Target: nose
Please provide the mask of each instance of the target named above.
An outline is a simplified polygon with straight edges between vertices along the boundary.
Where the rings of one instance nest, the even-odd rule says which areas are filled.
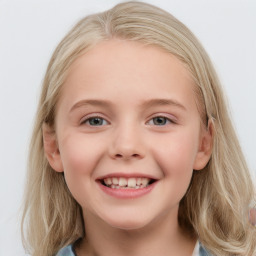
[[[130,125],[130,126],[116,128],[114,132],[114,136],[112,138],[110,149],[109,151],[111,158],[115,159],[124,160],[141,159],[145,157],[145,148],[142,137],[142,131],[139,129],[135,127]]]

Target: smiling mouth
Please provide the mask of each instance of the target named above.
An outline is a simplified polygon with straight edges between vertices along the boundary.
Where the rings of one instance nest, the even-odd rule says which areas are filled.
[[[139,178],[134,178],[116,177],[110,177],[100,180],[101,184],[107,187],[115,189],[135,189],[144,188],[154,183],[156,180],[148,178],[143,177]]]

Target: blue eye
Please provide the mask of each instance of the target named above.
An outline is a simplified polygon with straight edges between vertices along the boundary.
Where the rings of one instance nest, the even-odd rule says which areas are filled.
[[[150,125],[163,126],[167,124],[171,123],[173,122],[169,119],[165,117],[161,116],[157,116],[157,117],[152,118],[149,122]]]
[[[107,125],[107,121],[100,117],[93,117],[89,118],[82,122],[85,124],[92,126],[98,126]]]

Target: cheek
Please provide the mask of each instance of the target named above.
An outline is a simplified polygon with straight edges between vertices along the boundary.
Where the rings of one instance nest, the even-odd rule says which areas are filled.
[[[156,161],[163,173],[166,178],[166,189],[171,189],[173,193],[175,193],[178,201],[182,198],[186,191],[190,183],[193,172],[193,164],[195,160],[197,151],[198,144],[195,136],[191,136],[193,135],[189,133],[187,135],[182,133],[182,136],[170,136],[167,138],[158,141],[158,146],[154,148],[153,154]]]
[[[90,170],[100,156],[101,155],[103,146],[99,141],[92,140],[89,136],[85,136],[84,134],[73,134],[71,133],[64,136],[64,139],[60,140],[59,146],[62,160],[64,168],[64,171],[80,172],[86,172]]]
[[[155,144],[154,150],[154,154],[157,161],[159,165],[162,165],[163,169],[166,173],[166,174],[171,173],[175,173],[179,174],[188,171],[192,171],[194,162],[196,157],[198,146],[198,141],[194,137],[189,134],[183,134],[180,136],[169,136],[158,141],[157,145]]]
[[[103,152],[103,147],[100,143],[96,143],[90,139],[85,137],[84,134],[67,134],[59,143],[59,147],[62,161],[64,169],[65,178],[71,192],[73,195],[73,191],[80,190],[82,186],[90,184],[90,180],[91,180],[95,169],[99,160],[102,156]]]
[[[64,169],[64,174],[67,186],[72,195],[79,204],[84,208],[90,207],[90,202],[95,203],[90,201],[92,192],[94,188],[93,186],[94,182],[94,172],[97,167],[99,160],[102,156],[103,152],[103,145],[100,143],[95,143],[95,140],[88,138],[83,134],[70,133],[62,137],[63,139],[59,141],[59,147],[62,161]]]
[[[70,172],[77,173],[86,171],[86,168],[84,168],[84,163],[88,163],[87,159],[88,157],[87,146],[80,141],[79,143],[75,140],[73,138],[65,140],[65,142],[60,144],[60,151],[61,157],[63,164],[65,173]]]

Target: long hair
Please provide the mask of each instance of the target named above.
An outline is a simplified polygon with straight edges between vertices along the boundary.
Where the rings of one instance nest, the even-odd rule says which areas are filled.
[[[249,224],[247,216],[248,207],[254,196],[254,187],[236,135],[233,128],[220,84],[212,64],[207,54],[199,42],[187,27],[170,14],[152,5],[135,1],[118,4],[113,8],[105,12],[88,16],[81,20],[66,36],[57,47],[50,61],[44,79],[32,137],[31,141],[22,225],[24,244],[33,256],[53,255],[62,247],[85,235],[81,209],[67,188],[63,174],[54,171],[50,166],[44,154],[42,132],[42,125],[47,122],[51,127],[55,125],[55,108],[64,82],[71,64],[80,56],[88,51],[98,43],[113,38],[140,42],[145,45],[150,45],[161,48],[181,60],[190,73],[195,83],[198,109],[202,119],[206,122],[212,122],[214,129],[214,139],[212,156],[206,167],[200,171],[194,171],[190,186],[186,194],[180,203],[179,214],[179,224],[184,230],[195,233],[206,248],[215,255],[255,255],[256,239],[256,230]]]

